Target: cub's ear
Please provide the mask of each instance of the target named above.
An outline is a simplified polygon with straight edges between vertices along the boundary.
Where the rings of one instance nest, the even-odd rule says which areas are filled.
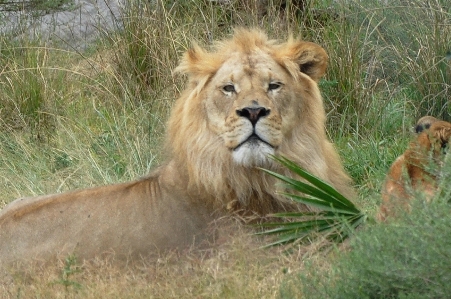
[[[213,54],[206,51],[200,47],[195,43],[192,48],[185,52],[179,65],[174,71],[177,72],[187,74],[192,79],[196,81],[204,77],[208,77],[214,74],[219,68],[223,62],[218,55]]]
[[[451,123],[450,123],[443,121],[439,121],[431,125],[430,130],[435,138],[439,141],[440,141],[442,147],[446,147],[450,139],[451,135]]]
[[[317,44],[311,42],[297,41],[291,39],[285,44],[281,45],[281,47],[276,50],[275,55],[278,62],[285,66],[292,75],[296,77],[299,71],[311,77],[314,81],[318,82],[325,72],[328,64],[328,56],[325,50]]]
[[[429,129],[425,130],[419,134],[417,139],[419,144],[425,147],[429,148],[429,146],[432,146],[433,150],[436,151],[440,149],[446,148],[450,140],[451,136],[451,123],[444,121],[436,121],[430,125]]]

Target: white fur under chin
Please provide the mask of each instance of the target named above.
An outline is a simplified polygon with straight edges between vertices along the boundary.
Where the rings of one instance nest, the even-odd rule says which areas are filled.
[[[233,160],[238,164],[247,167],[261,167],[267,165],[269,162],[269,155],[274,155],[274,149],[268,145],[261,142],[256,143],[252,142],[247,143],[243,144],[238,148],[233,151]]]

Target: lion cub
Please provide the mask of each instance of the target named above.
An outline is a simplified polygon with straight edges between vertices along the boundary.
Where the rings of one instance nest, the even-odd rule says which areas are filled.
[[[451,123],[439,120],[431,116],[425,116],[418,121],[415,130],[418,135],[409,145],[406,151],[394,161],[386,177],[382,191],[382,203],[377,218],[383,222],[387,217],[395,215],[396,208],[400,205],[409,208],[408,202],[411,198],[414,192],[423,192],[428,201],[432,198],[437,188],[438,174],[438,169],[442,166],[443,162],[444,154],[451,136]]]

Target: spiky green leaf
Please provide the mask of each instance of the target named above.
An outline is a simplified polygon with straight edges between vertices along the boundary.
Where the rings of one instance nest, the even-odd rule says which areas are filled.
[[[258,234],[278,235],[280,238],[264,247],[266,247],[296,242],[300,242],[306,239],[312,239],[319,235],[325,237],[334,242],[340,242],[349,237],[356,228],[366,221],[367,217],[349,200],[327,183],[304,170],[293,162],[284,157],[274,157],[275,160],[292,172],[300,176],[304,181],[294,179],[270,170],[262,169],[264,171],[282,181],[287,191],[281,194],[297,202],[318,210],[318,212],[293,212],[279,213],[271,216],[292,221],[260,224],[262,227],[271,228]]]

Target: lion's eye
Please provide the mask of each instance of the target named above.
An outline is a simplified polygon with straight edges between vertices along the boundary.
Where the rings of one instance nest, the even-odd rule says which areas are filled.
[[[272,82],[274,83],[270,83],[268,86],[268,91],[273,91],[279,89],[282,85],[283,84],[276,82]]]
[[[235,92],[235,88],[234,85],[230,84],[227,84],[229,85],[225,85],[223,88],[223,91],[228,92]]]

